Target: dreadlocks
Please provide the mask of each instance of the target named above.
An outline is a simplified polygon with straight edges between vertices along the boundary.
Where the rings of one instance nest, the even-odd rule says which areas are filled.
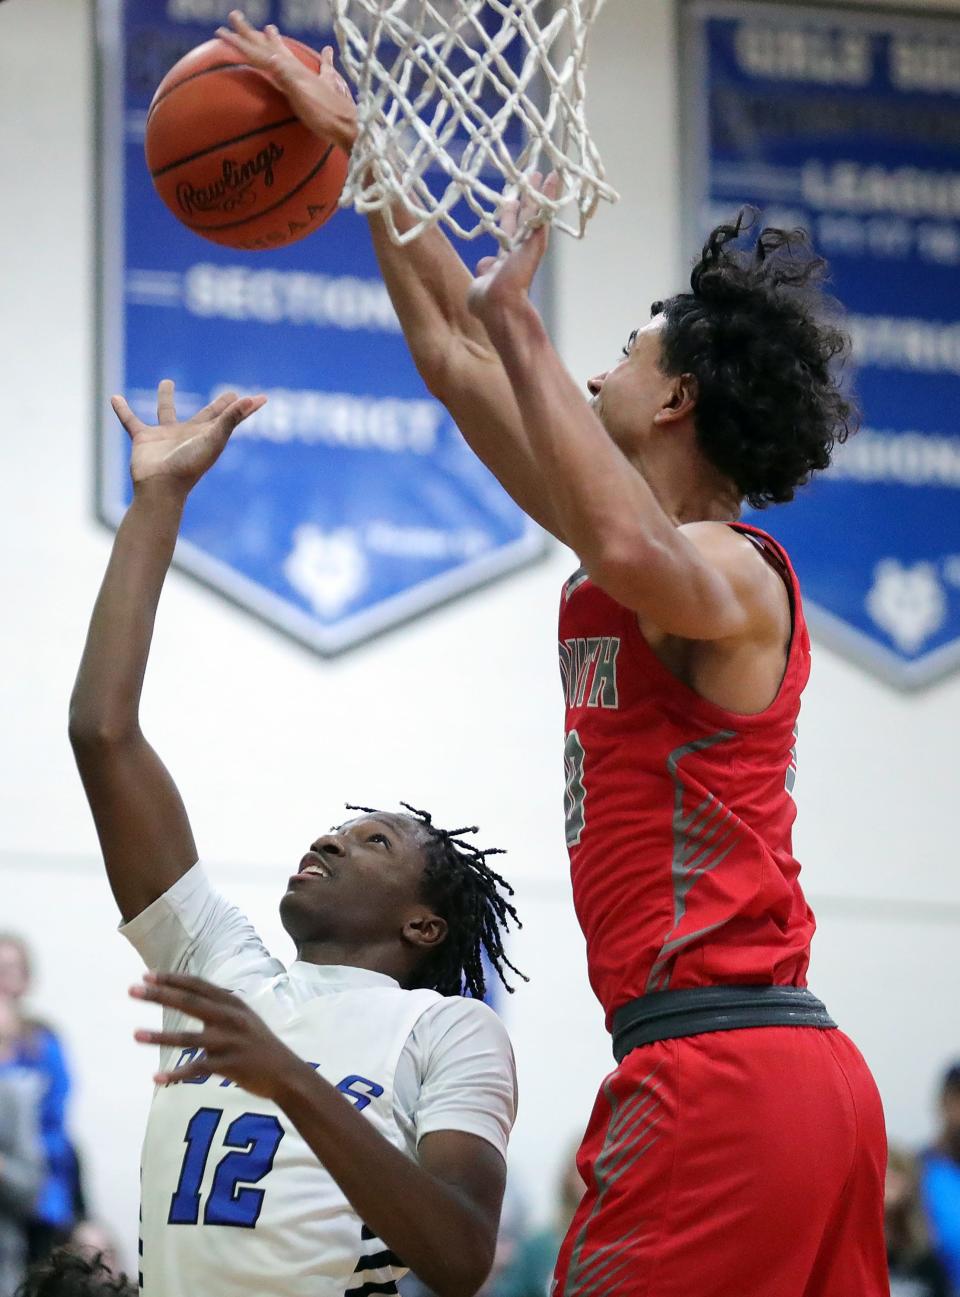
[[[427,830],[426,861],[422,882],[422,899],[433,906],[448,925],[447,939],[420,964],[410,987],[433,989],[443,995],[467,994],[482,1000],[486,989],[484,954],[509,993],[514,989],[506,979],[506,968],[525,980],[529,980],[507,959],[502,938],[512,919],[517,928],[522,927],[515,908],[506,897],[515,895],[512,886],[486,863],[489,857],[506,853],[496,848],[481,850],[461,836],[478,832],[476,825],[448,831],[434,825],[430,814],[401,801],[401,805]],[[365,814],[379,814],[376,809],[348,804],[347,809]]]

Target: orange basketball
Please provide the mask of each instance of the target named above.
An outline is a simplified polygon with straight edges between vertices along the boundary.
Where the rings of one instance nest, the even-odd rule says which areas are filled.
[[[307,131],[293,113],[286,98],[226,42],[216,38],[195,48],[176,63],[159,85],[148,112],[145,142],[146,159],[156,190],[170,211],[191,230],[218,244],[245,250],[269,249],[295,242],[321,227],[335,212],[347,175],[348,157],[340,147]],[[285,44],[310,70],[320,70],[320,55],[295,39],[284,38]],[[332,69],[323,75],[335,77],[345,96],[351,96],[346,83]]]

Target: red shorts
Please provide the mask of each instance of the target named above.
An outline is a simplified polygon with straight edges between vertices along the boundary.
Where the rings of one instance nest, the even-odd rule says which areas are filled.
[[[839,1031],[794,1027],[770,1027],[705,1034],[636,1048],[603,1083],[578,1159],[587,1190],[559,1254],[555,1292],[558,1297],[851,1297],[886,1297],[889,1293],[883,1214],[886,1139],[881,1101],[869,1069],[851,1041]]]

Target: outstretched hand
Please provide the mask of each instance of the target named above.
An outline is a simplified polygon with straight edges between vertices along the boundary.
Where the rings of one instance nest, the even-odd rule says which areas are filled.
[[[351,150],[357,134],[357,110],[348,86],[333,66],[334,51],[330,45],[322,50],[319,74],[311,71],[285,44],[277,27],[270,23],[262,32],[251,26],[240,10],[233,10],[228,17],[230,25],[217,28],[216,34],[235,49],[251,67],[262,73],[288,100],[292,109],[309,130],[324,139],[333,141],[347,152]]]
[[[238,398],[234,392],[224,393],[188,420],[178,423],[174,401],[174,382],[164,379],[158,386],[158,426],[150,426],[138,419],[123,396],[113,396],[111,405],[132,440],[131,471],[135,489],[149,482],[158,482],[178,488],[185,495],[218,459],[234,429],[266,403],[266,396]]]
[[[511,251],[481,260],[468,296],[469,309],[483,321],[503,306],[526,298],[549,245],[549,226],[542,222],[530,228],[521,243]],[[500,215],[501,229],[511,238],[538,214],[539,208],[535,198],[527,194],[521,200],[505,202]],[[534,172],[531,177],[534,187],[549,199],[555,199],[559,191],[559,177],[553,172],[544,182],[541,173]]]
[[[169,973],[146,973],[143,984],[129,988],[131,997],[159,1004],[199,1020],[204,1025],[200,1031],[137,1030],[134,1037],[139,1043],[178,1047],[196,1051],[192,1061],[172,1070],[154,1074],[155,1083],[162,1085],[193,1080],[216,1074],[234,1082],[250,1093],[272,1100],[277,1098],[283,1081],[302,1062],[243,1001],[233,994],[195,976]]]

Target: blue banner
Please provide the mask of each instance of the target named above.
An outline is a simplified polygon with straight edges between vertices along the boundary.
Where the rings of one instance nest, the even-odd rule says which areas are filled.
[[[100,0],[97,14],[100,55],[100,287],[99,512],[114,527],[129,501],[127,440],[105,405],[109,393],[123,390],[140,417],[155,422],[155,388],[161,376],[175,379],[180,417],[190,416],[222,390],[268,393],[268,406],[238,430],[224,458],[190,496],[177,555],[178,566],[323,654],[332,654],[530,561],[544,551],[545,539],[467,449],[443,407],[429,396],[416,373],[378,270],[366,222],[345,209],[307,240],[270,252],[243,253],[208,243],[175,221],[153,189],[142,151],[147,110],[159,80],[183,54],[208,38],[234,5],[230,0]],[[257,26],[270,22],[315,48],[334,41],[317,0],[245,0],[245,14]],[[471,263],[495,248],[482,239],[465,249]]]
[[[684,10],[687,211],[696,219],[695,238],[748,202],[760,209],[765,224],[806,228],[834,271],[832,290],[845,306],[854,343],[855,382],[863,412],[863,430],[837,451],[835,465],[788,505],[751,517],[787,545],[803,582],[815,631],[881,676],[903,688],[925,684],[960,665],[960,27],[956,20],[783,4],[748,4],[691,0]]]

